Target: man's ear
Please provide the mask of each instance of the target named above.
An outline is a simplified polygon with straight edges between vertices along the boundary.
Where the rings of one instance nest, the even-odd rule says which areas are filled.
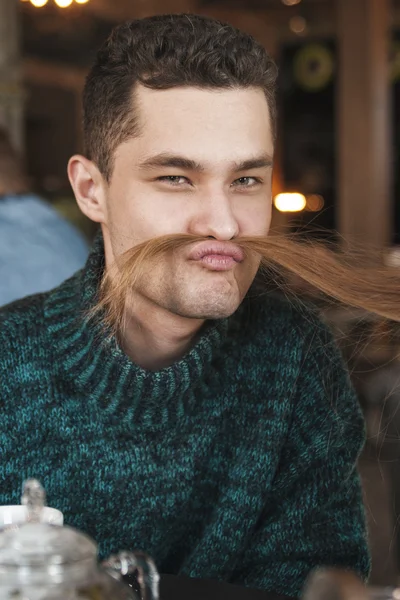
[[[69,161],[68,166],[68,176],[75,195],[76,200],[81,211],[92,221],[105,224],[107,221],[105,182],[97,166],[91,161],[81,155],[73,155]]]

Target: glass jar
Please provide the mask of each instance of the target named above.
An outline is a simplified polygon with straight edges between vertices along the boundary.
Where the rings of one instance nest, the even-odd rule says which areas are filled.
[[[152,559],[142,552],[123,552],[111,557],[99,565],[98,560],[97,547],[94,541],[86,535],[72,528],[40,522],[40,513],[44,505],[45,491],[36,480],[28,480],[24,486],[22,501],[28,508],[28,521],[20,526],[5,527],[0,532],[0,600],[140,600],[138,594],[122,581],[122,577],[136,572],[143,600],[158,600],[158,590],[159,576]]]

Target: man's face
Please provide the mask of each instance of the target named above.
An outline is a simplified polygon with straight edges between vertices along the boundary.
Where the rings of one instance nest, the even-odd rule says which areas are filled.
[[[273,144],[268,106],[262,89],[208,90],[189,87],[166,90],[152,90],[140,86],[135,92],[135,108],[139,115],[142,134],[121,144],[116,150],[113,172],[106,192],[107,210],[103,229],[107,264],[130,248],[151,238],[167,234],[191,234],[203,236],[206,240],[165,255],[151,266],[138,292],[142,298],[177,315],[197,319],[220,318],[231,315],[239,306],[254,279],[259,263],[256,257],[245,258],[235,244],[235,238],[242,236],[265,236],[269,229],[271,213],[271,188]]]

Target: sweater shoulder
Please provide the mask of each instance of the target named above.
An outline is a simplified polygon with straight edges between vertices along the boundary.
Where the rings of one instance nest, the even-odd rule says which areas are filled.
[[[282,343],[289,342],[301,345],[306,342],[310,336],[326,340],[334,338],[332,332],[320,312],[317,306],[298,298],[289,298],[279,291],[265,295],[255,296],[248,299],[247,313],[251,316],[253,334]]]
[[[0,335],[4,341],[9,335],[18,332],[18,337],[22,337],[23,333],[31,332],[31,333],[40,329],[40,325],[43,321],[45,300],[48,295],[47,292],[26,297],[15,301],[0,308]]]
[[[1,308],[0,317],[0,411],[9,405],[6,411],[11,419],[15,419],[14,403],[17,397],[21,411],[24,403],[32,410],[35,405],[31,400],[43,396],[44,391],[49,389],[54,360],[51,355],[53,348],[47,337],[47,329],[45,321],[45,304],[48,293],[23,298]]]
[[[2,381],[11,377],[13,371],[19,364],[29,362],[36,357],[41,356],[48,346],[45,342],[45,331],[44,308],[47,294],[38,294],[20,299],[0,308],[0,372]]]
[[[349,385],[349,375],[347,366],[331,327],[317,306],[297,298],[287,298],[284,294],[273,294],[252,299],[251,308],[247,310],[249,318],[245,336],[252,348],[253,354],[274,367],[274,371],[280,374],[282,380],[287,380],[288,373],[292,375],[293,385],[301,375],[313,380],[317,385],[323,374],[330,379],[333,375],[341,380],[344,386]]]

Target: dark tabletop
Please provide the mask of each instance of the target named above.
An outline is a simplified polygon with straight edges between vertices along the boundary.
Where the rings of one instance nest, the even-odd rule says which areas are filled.
[[[223,599],[232,600],[289,600],[288,597],[279,595],[274,593],[251,589],[240,586],[236,586],[211,580],[198,579],[194,579],[186,577],[178,577],[171,575],[162,575],[160,585],[160,600],[219,600]]]
[[[277,594],[219,582],[214,580],[198,579],[180,576],[168,575],[161,575],[160,586],[160,600],[266,600],[294,600],[289,597]]]

